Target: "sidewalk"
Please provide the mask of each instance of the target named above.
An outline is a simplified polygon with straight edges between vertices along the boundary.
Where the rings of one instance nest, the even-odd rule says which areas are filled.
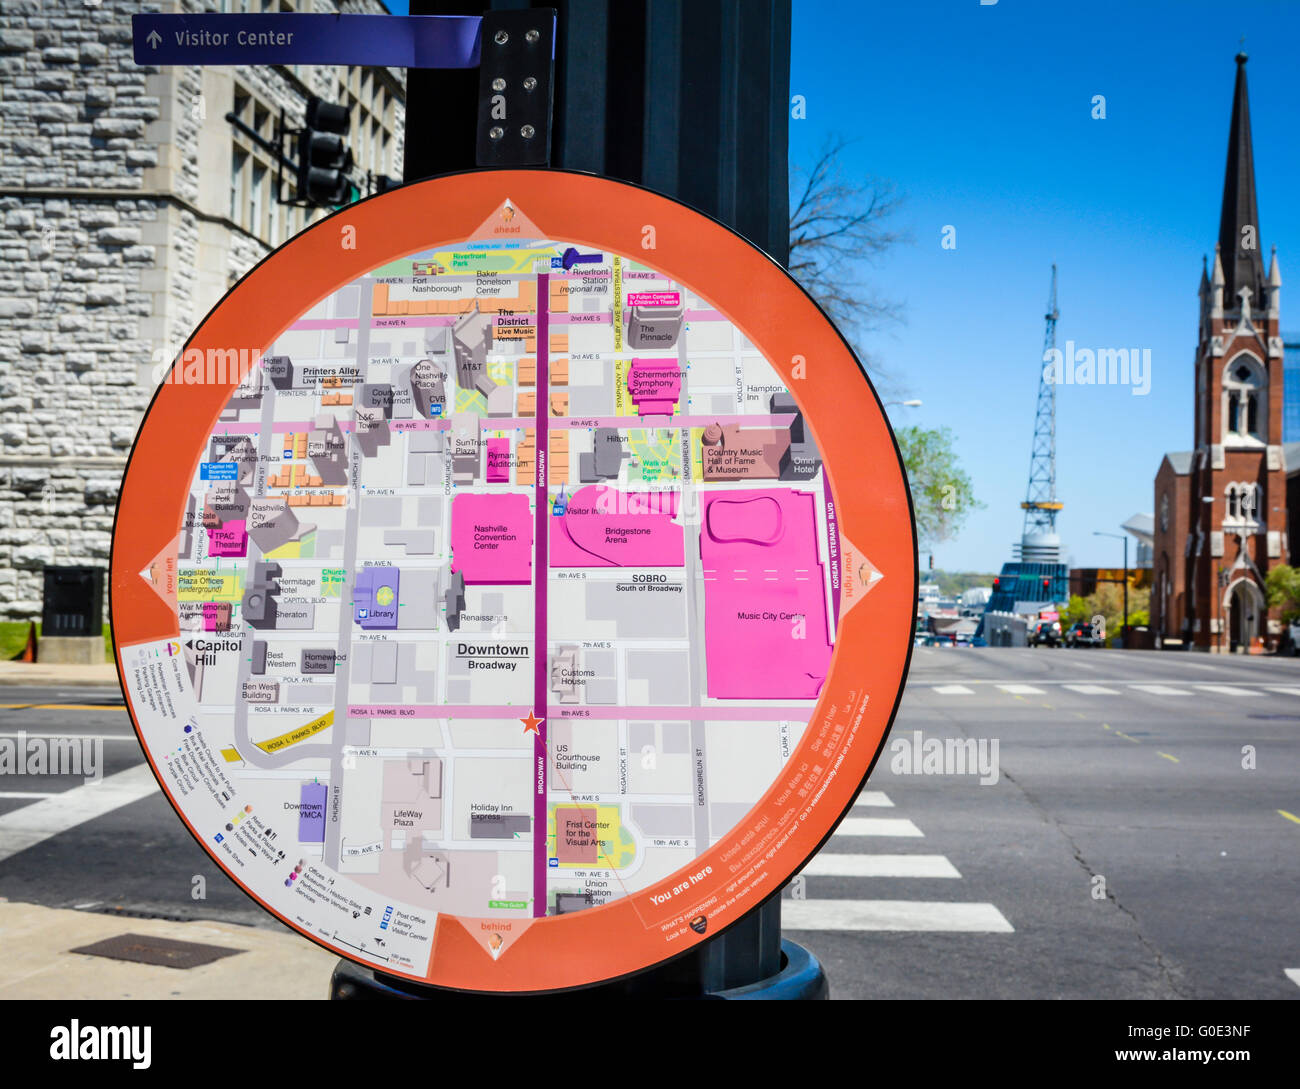
[[[0,946],[5,952],[0,962],[0,1000],[35,999],[327,999],[330,976],[338,958],[292,932],[200,921],[182,923],[51,908],[0,900]],[[239,953],[190,969],[164,968],[68,951],[127,933],[239,949]]]
[[[49,664],[8,661],[0,661],[0,686],[109,686],[116,689],[119,685],[116,669],[112,663],[84,665]]]

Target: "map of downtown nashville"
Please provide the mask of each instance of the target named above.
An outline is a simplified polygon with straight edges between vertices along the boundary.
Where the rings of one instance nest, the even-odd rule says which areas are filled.
[[[409,255],[345,286],[299,317],[255,363],[227,402],[194,475],[175,550],[179,639],[125,649],[123,674],[160,774],[188,823],[233,874],[284,918],[363,961],[423,975],[439,915],[496,921],[469,930],[494,959],[532,919],[585,911],[679,872],[741,820],[776,778],[807,725],[829,666],[839,609],[830,576],[835,513],[819,453],[796,400],[756,348],[705,299],[634,258],[542,237],[509,201],[488,222],[521,228],[513,236]]]

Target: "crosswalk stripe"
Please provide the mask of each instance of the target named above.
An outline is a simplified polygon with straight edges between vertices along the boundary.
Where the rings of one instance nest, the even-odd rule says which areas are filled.
[[[158,785],[148,765],[142,763],[98,781],[84,784],[0,816],[0,862],[63,832],[158,791]]]
[[[1293,968],[1289,969],[1285,969],[1284,974],[1293,982],[1300,986],[1300,968]]]
[[[1003,691],[1013,695],[1040,695],[1044,694],[1042,689],[1030,685],[1022,684],[1000,684],[996,686]]]
[[[841,854],[835,853],[822,853],[811,859],[801,872],[811,876],[923,878],[961,878],[960,873],[944,855]]]
[[[58,792],[36,792],[14,791],[0,791],[0,799],[22,799],[35,800],[57,796]]]
[[[1063,688],[1085,695],[1115,695],[1119,694],[1118,690],[1099,685],[1089,684],[1065,684]]]
[[[1300,687],[1271,686],[1267,686],[1268,691],[1288,695],[1300,696]]]
[[[871,790],[862,790],[855,801],[855,806],[878,807],[893,807],[894,803],[890,800],[884,792]]]
[[[974,694],[974,690],[964,685],[956,684],[935,686],[931,689],[937,694],[944,695],[970,695]]]
[[[911,820],[902,818],[861,818],[849,817],[842,821],[834,832],[834,836],[868,836],[923,837],[923,833]]]
[[[983,932],[1009,933],[1015,930],[997,908],[989,903],[957,903],[891,900],[792,900],[782,903],[782,926],[790,930],[913,931]]]
[[[1127,687],[1150,694],[1168,696],[1190,696],[1192,693],[1186,690],[1155,684],[1132,684]]]
[[[1194,687],[1199,691],[1203,691],[1232,696],[1242,696],[1253,697],[1262,696],[1262,693],[1243,687],[1231,687],[1223,685],[1203,684],[1198,684]]]

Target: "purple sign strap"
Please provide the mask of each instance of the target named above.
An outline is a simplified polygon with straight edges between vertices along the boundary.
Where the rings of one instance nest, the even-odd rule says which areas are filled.
[[[479,65],[480,16],[411,16],[311,13],[223,14],[143,14],[132,15],[134,62],[146,66],[290,64],[381,66],[401,68],[473,68]]]

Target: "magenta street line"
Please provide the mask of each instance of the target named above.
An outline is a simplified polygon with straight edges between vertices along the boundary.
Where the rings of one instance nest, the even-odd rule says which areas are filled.
[[[581,718],[585,720],[688,721],[808,721],[816,707],[811,703],[807,706],[783,706],[771,705],[742,707],[724,706],[713,707],[643,706],[596,706],[552,705],[548,706],[548,714],[556,719]]]
[[[304,319],[294,323],[290,327],[290,331],[332,330],[338,328],[350,328],[354,329],[358,327],[360,319],[356,318],[340,318]]]
[[[316,426],[313,421],[274,421],[271,428],[272,433],[282,433],[286,434],[313,430]],[[251,423],[231,423],[221,425],[222,432],[230,434],[259,434],[264,429],[260,421]]]
[[[716,423],[720,425],[740,425],[748,427],[788,427],[796,417],[792,414],[758,415],[723,415],[634,416],[584,417],[557,417],[550,420],[549,425],[552,429],[619,428],[631,430],[668,430],[689,427],[706,427]],[[502,418],[484,423],[484,427],[493,426],[510,426],[513,421]]]
[[[708,720],[719,721],[806,721],[815,708],[811,703],[807,706],[783,705],[739,706],[603,706],[547,705],[546,715],[557,719],[576,718],[607,721],[619,720],[684,721]],[[373,705],[348,705],[348,718],[411,719],[459,719],[518,721],[528,709],[518,705]]]
[[[547,913],[548,894],[547,825],[547,723],[544,719],[548,693],[547,592],[549,511],[547,500],[548,460],[549,343],[549,275],[539,272],[537,280],[535,467],[535,558],[533,572],[535,599],[534,646],[534,714],[542,709],[543,721],[538,725],[534,743],[536,768],[533,831],[534,853],[534,917],[544,917]]]
[[[348,705],[348,718],[415,719],[493,719],[517,721],[526,715],[528,709],[518,705],[434,705],[405,704],[401,705]]]
[[[840,545],[836,509],[832,496],[828,473],[823,464],[823,479],[822,484],[826,518],[829,566],[833,609],[833,629],[831,636],[833,642],[838,632],[838,624],[840,612],[840,590],[841,578]]]

